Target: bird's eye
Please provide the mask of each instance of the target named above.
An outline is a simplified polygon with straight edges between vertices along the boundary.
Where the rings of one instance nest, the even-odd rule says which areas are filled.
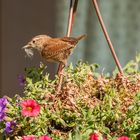
[[[35,43],[35,40],[31,41],[34,43]]]

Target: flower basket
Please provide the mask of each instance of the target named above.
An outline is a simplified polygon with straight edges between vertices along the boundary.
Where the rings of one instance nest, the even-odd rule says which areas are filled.
[[[139,114],[140,116],[140,77],[138,65],[140,59],[139,54],[135,61],[131,61],[124,69],[125,76],[117,74],[116,69],[111,77],[109,74],[101,74],[97,73],[98,65],[79,62],[74,69],[71,64],[65,71],[61,91],[57,93],[56,89],[59,79],[57,76],[54,80],[49,80],[49,74],[44,73],[45,67],[42,63],[38,68],[27,68],[25,72],[25,79],[20,80],[24,86],[24,96],[15,95],[14,97],[10,98],[6,96],[0,99],[0,132],[1,140],[30,140],[34,139],[45,140],[100,140],[104,139],[111,140],[127,140],[129,139],[134,140],[139,139],[140,133],[140,124],[139,126],[140,119]]]

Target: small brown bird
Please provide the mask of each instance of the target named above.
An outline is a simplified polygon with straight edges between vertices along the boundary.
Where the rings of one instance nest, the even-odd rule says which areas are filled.
[[[45,35],[39,35],[32,38],[32,39],[27,45],[23,47],[28,56],[32,56],[33,54],[32,48],[33,49],[37,49],[44,59],[45,58],[47,61],[52,62],[61,62],[63,65],[65,67],[67,63],[67,60],[71,53],[74,47],[75,49],[76,45],[79,41],[80,40],[86,36],[87,35],[82,35],[76,38],[72,37],[53,38],[49,36]]]

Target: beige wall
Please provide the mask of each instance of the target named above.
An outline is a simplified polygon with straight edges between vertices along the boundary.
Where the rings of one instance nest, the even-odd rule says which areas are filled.
[[[1,31],[0,34],[1,36],[0,41],[0,95],[9,95],[11,96],[18,93],[18,94],[22,94],[22,88],[19,86],[17,78],[18,74],[20,74],[24,73],[24,68],[28,66],[30,66],[39,65],[40,59],[39,55],[38,54],[31,59],[25,58],[25,54],[21,48],[24,45],[34,36],[40,34],[47,34],[53,36],[55,36],[55,28],[54,24],[55,18],[55,0],[36,0],[38,1],[32,0],[1,0],[1,16],[0,20],[3,22],[0,22]],[[56,65],[52,63],[52,65],[48,64],[48,71],[52,73],[51,75],[53,75],[54,74]]]

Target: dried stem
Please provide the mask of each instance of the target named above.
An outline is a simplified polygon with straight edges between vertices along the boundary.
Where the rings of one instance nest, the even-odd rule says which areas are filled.
[[[96,13],[98,17],[98,19],[102,28],[103,32],[108,43],[110,49],[113,57],[117,66],[120,73],[121,74],[123,75],[123,71],[118,58],[113,47],[112,43],[106,28],[103,20],[100,12],[99,7],[96,0],[92,0],[94,7],[96,11]]]
[[[66,36],[69,37],[72,31],[72,28],[73,26],[76,13],[77,10],[78,0],[71,0],[70,3],[70,7],[68,20],[68,24]],[[63,73],[62,75],[63,71],[63,66],[62,65],[64,64],[60,63],[58,67],[58,73],[57,71],[58,74],[61,73],[59,81],[59,84],[57,88],[57,89],[58,94],[61,89],[61,87],[63,79]]]

